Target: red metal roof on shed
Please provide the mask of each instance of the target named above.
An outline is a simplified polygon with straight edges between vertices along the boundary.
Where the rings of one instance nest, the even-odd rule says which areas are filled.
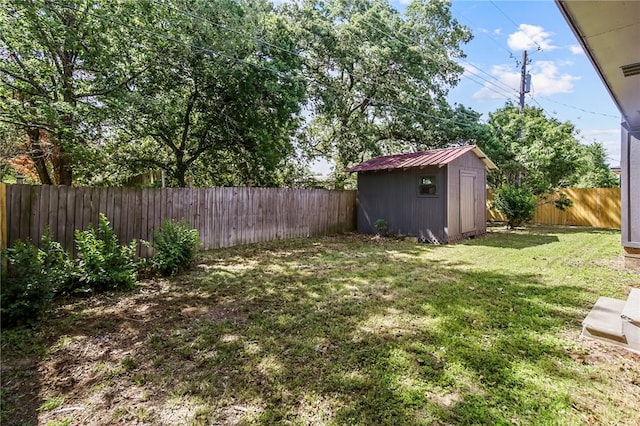
[[[473,151],[488,169],[496,169],[495,164],[475,145],[440,149],[419,152],[376,157],[355,166],[347,170],[349,172],[357,172],[383,170],[402,169],[417,167],[434,166],[443,166],[468,152]]]

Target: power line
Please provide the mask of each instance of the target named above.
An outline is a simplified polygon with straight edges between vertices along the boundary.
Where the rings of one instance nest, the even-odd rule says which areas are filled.
[[[520,26],[513,20],[503,11],[496,5],[494,1],[490,0],[490,3],[504,16],[517,28]]]
[[[401,110],[415,114],[424,116],[424,117],[436,119],[438,121],[444,121],[452,123],[457,124],[464,127],[473,127],[473,124],[466,123],[457,121],[456,120],[437,116],[429,114],[409,108],[402,106],[381,102],[381,106],[387,106],[391,108]],[[371,101],[378,102],[376,98],[371,98]]]
[[[122,21],[92,12],[85,11],[86,14],[111,23],[127,28],[139,31],[139,32],[149,34],[161,39],[175,43],[181,44],[204,52],[223,57],[234,62],[252,66],[272,73],[280,77],[292,77],[276,69],[265,67],[261,65],[238,58],[230,56],[217,50],[193,44],[146,29],[124,23]],[[54,2],[54,4],[64,8],[78,12],[82,11],[78,8]]]
[[[365,21],[362,21],[370,28],[396,40],[408,47],[417,47],[423,49],[418,42],[406,36],[403,37],[413,43],[409,44],[393,35],[371,25]],[[494,76],[488,73],[470,62],[460,59],[462,61],[470,65],[479,71],[498,81],[508,90],[512,90],[516,92],[513,88],[507,86],[501,82]],[[505,90],[494,83],[468,69],[464,70],[500,90]],[[426,55],[437,64],[442,66],[451,70],[452,68],[451,63],[444,63],[435,59],[432,56]],[[484,84],[471,79],[473,81],[488,89],[493,91],[510,100],[510,97]],[[388,28],[387,24],[379,20],[375,16],[371,16],[374,20]],[[463,73],[461,78],[469,78],[469,76]],[[432,47],[437,47],[428,40],[426,41],[431,44]]]
[[[166,4],[156,0],[150,0],[154,3],[158,5],[175,11],[189,17],[202,21],[252,40],[257,43],[268,45],[279,50],[298,57],[304,61],[306,60],[298,53],[267,42],[262,39],[248,35],[238,30],[222,24],[217,23],[207,18],[204,18],[198,15]],[[424,102],[431,102],[431,100],[406,94],[406,96]],[[346,70],[345,71],[346,74],[353,78],[360,77]],[[478,84],[484,87],[484,84],[479,83],[468,76],[467,77]],[[432,59],[435,62],[442,65],[442,63]],[[503,96],[505,95],[503,93],[495,92]]]
[[[519,24],[518,24],[509,16],[501,9],[498,7],[496,3],[492,0],[490,0],[490,3],[504,16],[519,30],[520,28]],[[528,34],[524,33],[530,41],[534,43],[537,47],[539,51],[543,51],[543,50],[539,43],[531,38]]]
[[[514,53],[510,50],[503,46],[503,44],[498,41],[487,33],[480,30],[479,31],[479,32],[493,42],[500,48],[510,54],[510,58],[515,58],[515,57]],[[471,26],[475,25],[477,28],[477,25],[459,10],[459,7],[456,13],[459,15],[471,25],[469,26]]]
[[[283,76],[283,72],[270,68],[264,67],[258,64],[229,56],[219,51],[190,43],[160,34],[159,33],[124,23],[120,20],[91,12],[86,12],[86,14],[122,27],[136,30],[142,33],[146,33],[170,42],[181,44],[194,49],[206,52],[223,57],[235,62],[241,63],[276,74],[278,76]],[[406,111],[442,122],[454,123],[464,127],[471,127],[475,125],[458,121],[453,119],[429,114],[409,108],[385,102],[380,102],[380,106],[386,106],[394,109]],[[61,7],[80,12],[78,8],[58,3],[54,3]],[[374,98],[368,98],[372,101],[379,102]],[[307,76],[299,75],[309,81]],[[325,88],[330,86],[319,84]],[[425,101],[427,99],[420,98],[416,98]],[[347,72],[348,75],[355,76]],[[284,77],[292,77],[286,75]]]
[[[553,100],[551,98],[545,97],[539,97],[553,103],[569,108],[590,114],[595,115],[612,118],[620,119],[620,116],[617,116],[609,114],[587,110],[579,107],[564,103]]]
[[[258,43],[266,44],[279,50],[299,57],[304,60],[297,51],[295,52],[267,42],[262,39],[246,35],[242,32],[230,27],[216,23],[211,20],[183,10],[181,9],[170,6],[156,0],[150,0],[154,3],[174,10],[186,16],[198,19],[239,35],[246,37]],[[411,94],[405,94],[407,97],[424,102],[431,102],[431,100],[410,95]],[[431,56],[432,60],[440,65],[446,65],[452,68],[449,64],[438,61]],[[346,74],[352,77],[361,77],[349,72],[350,71],[345,70]],[[465,76],[480,85],[486,87],[483,83],[480,83],[473,79],[469,76]],[[423,113],[423,115],[433,118],[438,118],[438,117],[426,115]],[[494,90],[494,91],[504,97],[504,93],[501,93]],[[483,78],[482,77],[475,75],[479,78]],[[465,114],[469,115],[465,110]],[[442,119],[449,120],[441,117]]]
[[[271,46],[281,51],[297,56],[304,61],[305,59],[298,53],[267,42],[262,39],[247,35],[242,32],[228,26],[214,22],[211,20],[172,6],[156,0],[150,0],[156,4],[171,9],[186,16],[203,21],[215,26],[250,39],[255,42]],[[496,93],[509,99],[511,99],[503,93],[499,92],[494,89],[476,81],[467,75],[463,74],[462,77],[467,78],[483,87],[493,91]],[[452,66],[448,63],[441,62],[432,56],[427,56],[434,62],[451,70]],[[371,26],[365,21],[366,25],[373,29],[393,38],[393,36],[383,31]],[[492,85],[492,83],[467,69],[466,71],[480,79]],[[495,77],[487,73],[483,70],[467,61],[466,62],[473,67],[495,79]],[[409,95],[409,97],[423,101],[431,101],[423,98],[419,98]],[[356,77],[355,75],[345,70],[346,74],[352,77]],[[374,19],[384,25],[388,28],[386,24],[378,20],[373,16]],[[508,91],[513,89],[505,85]],[[403,43],[409,47],[414,47],[408,45]],[[497,87],[494,83],[494,87]]]
[[[585,109],[568,104],[556,101],[548,97],[540,97],[536,98],[533,93],[533,88],[531,93],[529,94],[529,98],[540,107],[543,111],[549,115],[548,111],[545,108],[538,100],[538,98],[572,109],[583,112],[589,114],[595,115],[612,118],[620,119],[620,117],[614,115],[597,112]],[[551,115],[557,115],[557,112],[552,112]]]
[[[516,29],[520,31],[520,25],[518,24],[508,15],[501,9],[500,9],[494,1],[490,0],[490,3],[504,16],[514,25]],[[542,46],[528,34],[524,33],[527,38],[536,46],[537,46],[537,50],[532,53],[534,54],[540,51],[546,58],[546,53]],[[549,59],[548,56],[547,59]]]
[[[545,112],[546,112],[544,107],[537,101],[537,99],[532,96],[530,96],[530,99],[534,102]]]
[[[621,117],[608,114],[587,110],[579,107],[564,103],[556,101],[548,97],[539,97],[553,103],[569,108],[590,114],[595,115],[619,119]],[[533,89],[533,83],[532,86],[532,91],[530,95],[530,99],[532,99],[541,109],[546,110],[538,101],[534,96]]]

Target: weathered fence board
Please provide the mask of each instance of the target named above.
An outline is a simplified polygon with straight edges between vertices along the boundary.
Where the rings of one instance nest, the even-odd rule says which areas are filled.
[[[159,228],[165,219],[182,220],[199,231],[202,249],[209,249],[278,239],[304,237],[355,230],[356,191],[249,188],[186,188],[145,189],[123,188],[81,188],[62,186],[0,185],[0,244],[10,244],[19,239],[29,239],[38,245],[44,230],[48,227],[53,238],[61,243],[66,249],[74,251],[74,230],[87,230],[90,224],[97,224],[100,212],[106,215],[123,245],[134,239],[153,240],[153,230]],[[148,248],[140,246],[137,253],[143,257],[152,254]]]
[[[566,188],[558,192],[565,194],[574,204],[564,211],[558,210],[552,202],[539,205],[536,210],[533,221],[535,224],[555,225],[584,226],[600,228],[621,229],[621,199],[620,188]],[[494,190],[487,190],[487,221],[507,221],[503,215],[490,207],[494,196]]]

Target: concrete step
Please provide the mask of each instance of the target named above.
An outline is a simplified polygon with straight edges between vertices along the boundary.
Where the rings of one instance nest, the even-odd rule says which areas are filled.
[[[583,336],[590,337],[601,340],[610,341],[614,343],[626,345],[627,340],[623,330],[623,320],[621,317],[621,313],[624,308],[626,301],[622,300],[605,297],[600,297],[588,315],[583,322]]]
[[[640,326],[640,289],[636,288],[632,288],[630,293],[623,309],[621,315],[623,319],[632,323],[637,326]]]

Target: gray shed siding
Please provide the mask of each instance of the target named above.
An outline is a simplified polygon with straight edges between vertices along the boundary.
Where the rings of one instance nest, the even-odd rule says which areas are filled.
[[[372,234],[376,233],[375,223],[379,218],[387,221],[390,230],[395,233],[415,236],[428,241],[447,241],[445,228],[447,205],[447,180],[446,167],[427,167],[422,169],[358,172],[358,232]],[[419,178],[423,176],[436,176],[438,191],[436,196],[421,196],[418,192]]]
[[[473,235],[480,235],[486,233],[486,171],[484,163],[473,153],[469,152],[448,164],[448,195],[447,230],[449,241],[455,241]],[[471,174],[475,176],[475,231],[462,234],[461,229],[460,204],[460,177],[462,173]]]
[[[435,242],[452,242],[469,237],[486,233],[486,170],[485,165],[474,152],[468,152],[444,166],[358,172],[358,232],[372,234],[377,232],[375,225],[377,220],[382,219],[386,221],[391,232],[414,236],[424,241]],[[422,176],[435,176],[437,185],[437,195],[419,195],[419,183]],[[460,196],[463,189],[466,193],[465,199]],[[462,225],[466,227],[463,232]]]

